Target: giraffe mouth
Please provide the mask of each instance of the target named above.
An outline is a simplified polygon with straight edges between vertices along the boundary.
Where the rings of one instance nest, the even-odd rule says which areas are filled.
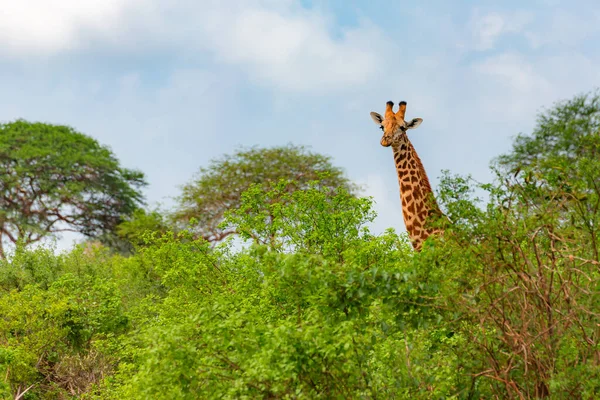
[[[384,137],[383,137],[380,142],[380,144],[384,147],[390,147],[392,143],[392,140],[390,138]]]

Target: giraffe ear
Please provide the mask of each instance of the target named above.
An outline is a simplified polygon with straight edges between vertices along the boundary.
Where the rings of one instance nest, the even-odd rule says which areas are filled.
[[[423,121],[422,118],[415,118],[408,122],[407,121],[406,127],[407,131],[409,129],[413,129],[419,126],[422,122]]]
[[[381,126],[383,121],[383,117],[379,114],[375,112],[371,112],[370,115],[373,120],[376,124]]]

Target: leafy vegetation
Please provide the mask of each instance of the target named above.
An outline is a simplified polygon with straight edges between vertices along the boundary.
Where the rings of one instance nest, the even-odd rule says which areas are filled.
[[[332,190],[340,187],[352,191],[356,187],[343,174],[342,170],[332,165],[329,157],[311,152],[303,146],[286,145],[281,147],[240,149],[229,155],[211,161],[208,167],[200,169],[195,179],[184,186],[178,200],[177,210],[171,218],[179,228],[191,230],[195,235],[211,242],[217,242],[237,232],[232,229],[223,229],[223,222],[226,211],[236,209],[240,206],[242,194],[255,183],[267,191],[271,184],[284,180],[294,182],[286,187],[291,191],[302,190],[311,182],[318,180],[319,184]]]
[[[446,173],[439,186],[438,201],[452,221],[441,238],[431,238],[420,253],[414,253],[406,236],[390,230],[380,236],[369,233],[368,224],[374,217],[370,199],[356,197],[347,186],[325,184],[317,178],[302,183],[283,177],[245,186],[235,207],[225,210],[217,228],[222,232],[235,231],[247,244],[240,249],[228,239],[216,244],[198,236],[198,230],[171,232],[161,213],[140,211],[118,229],[135,250],[127,258],[103,248],[81,247],[59,256],[46,249],[29,250],[19,247],[14,255],[0,264],[0,397],[30,399],[142,399],[256,398],[309,399],[329,398],[442,399],[520,398],[591,399],[600,397],[599,336],[600,275],[597,240],[600,200],[598,181],[600,138],[600,97],[593,92],[556,105],[541,115],[533,134],[517,136],[512,151],[492,163],[497,179],[487,185]]]
[[[517,136],[512,153],[499,157],[496,162],[497,184],[478,185],[491,196],[485,208],[474,207],[467,179],[446,177],[441,194],[455,223],[445,236],[446,242],[431,257],[437,262],[452,268],[448,272],[454,282],[454,295],[448,296],[444,307],[462,312],[461,319],[471,323],[464,333],[479,350],[482,363],[478,376],[489,378],[494,393],[509,397],[596,398],[600,392],[600,377],[598,343],[600,339],[599,298],[600,281],[597,236],[600,219],[600,189],[597,172],[600,167],[600,97],[595,93],[574,98],[541,115],[532,136]]]
[[[133,213],[141,205],[142,197],[139,188],[145,184],[142,172],[122,168],[109,149],[100,145],[93,139],[75,131],[71,127],[29,122],[22,120],[12,122],[0,125],[0,171],[2,178],[0,182],[0,259],[5,257],[3,244],[7,240],[13,243],[21,242],[26,245],[37,242],[53,233],[68,231],[77,231],[89,237],[99,237],[113,231],[123,218]]]

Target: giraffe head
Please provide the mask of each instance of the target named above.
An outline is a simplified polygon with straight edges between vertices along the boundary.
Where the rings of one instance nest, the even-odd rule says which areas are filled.
[[[422,120],[421,118],[415,118],[410,121],[405,121],[406,102],[402,100],[399,104],[399,109],[395,114],[392,109],[395,104],[391,101],[386,102],[386,107],[385,118],[375,112],[370,113],[371,117],[384,133],[380,142],[383,147],[388,147],[394,143],[399,141],[408,129],[413,129],[417,127],[421,124]]]

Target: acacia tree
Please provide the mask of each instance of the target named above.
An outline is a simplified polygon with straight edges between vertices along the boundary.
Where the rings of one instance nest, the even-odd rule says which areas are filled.
[[[3,246],[6,242],[31,244],[58,232],[71,231],[81,233],[88,237],[98,237],[112,231],[124,216],[131,215],[142,202],[142,195],[139,189],[146,183],[142,172],[123,168],[110,150],[93,139],[66,126],[27,122],[22,119],[0,125],[0,257],[5,258]]]
[[[178,199],[178,206],[173,216],[174,222],[181,227],[189,228],[198,236],[212,242],[220,241],[229,235],[237,233],[233,227],[223,228],[219,226],[223,220],[225,211],[240,208],[242,193],[256,183],[265,190],[269,190],[273,184],[281,180],[291,181],[295,183],[287,186],[289,192],[305,189],[314,181],[319,181],[318,186],[331,189],[332,195],[336,188],[344,188],[353,193],[358,188],[343,175],[343,170],[332,165],[330,157],[308,151],[304,146],[287,145],[282,147],[240,149],[231,155],[226,155],[219,159],[212,160],[208,167],[200,169],[196,177],[183,187],[182,193]],[[193,225],[189,224],[193,220],[197,221]]]

